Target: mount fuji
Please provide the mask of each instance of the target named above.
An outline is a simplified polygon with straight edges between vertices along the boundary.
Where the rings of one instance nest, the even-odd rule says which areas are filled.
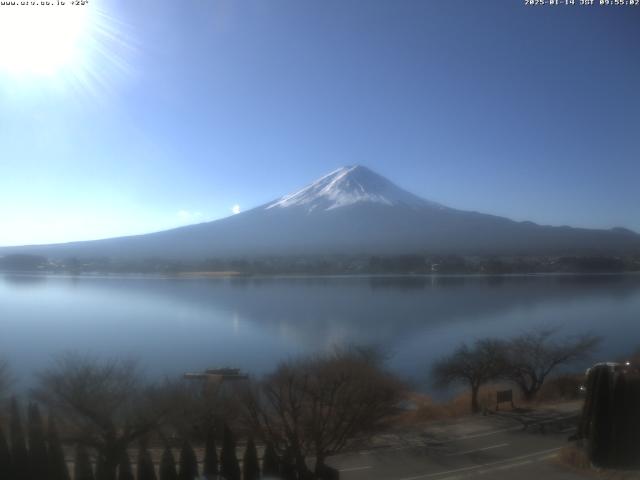
[[[101,240],[51,245],[3,248],[0,254],[23,253],[43,255],[52,258],[78,257],[145,258],[154,257],[185,260],[218,257],[281,255],[387,254],[420,253],[480,255],[515,255],[640,254],[640,235],[622,228],[603,230],[538,225],[531,222],[518,222],[502,217],[455,209],[424,199],[402,189],[364,166],[350,166],[335,170],[300,190],[258,207],[223,219],[150,234]]]

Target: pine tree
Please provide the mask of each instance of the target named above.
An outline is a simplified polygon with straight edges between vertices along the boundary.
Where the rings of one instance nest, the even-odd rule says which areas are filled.
[[[260,472],[259,465],[255,443],[250,437],[246,446],[244,455],[243,460],[243,480],[258,480],[260,476]]]
[[[297,475],[296,470],[294,465],[294,461],[293,457],[289,448],[287,448],[284,454],[282,459],[281,470],[281,476],[282,480],[297,480]]]
[[[9,446],[7,442],[3,432],[0,427],[0,479],[7,479],[11,478],[11,458]]]
[[[205,455],[204,460],[203,475],[208,479],[213,480],[216,476],[218,472],[218,460],[216,448],[215,437],[215,433],[213,428],[209,428],[207,432],[205,447]]]
[[[48,423],[47,439],[48,447],[49,476],[49,480],[70,480],[70,477],[64,453],[60,440],[54,418],[50,413]]]
[[[280,474],[280,463],[278,457],[272,444],[268,443],[266,446],[263,456],[262,469],[264,477],[278,477]]]
[[[180,462],[179,480],[193,480],[198,477],[198,464],[196,454],[188,441],[185,441],[181,450],[179,464]]]
[[[88,453],[86,449],[81,445],[77,445],[75,455],[74,476],[74,480],[94,480],[95,478],[93,472],[90,458]]]
[[[106,464],[104,456],[99,452],[97,454],[95,468],[95,480],[110,480],[106,470]]]
[[[156,480],[156,476],[154,467],[152,459],[149,451],[147,450],[145,442],[140,442],[140,448],[138,458],[137,476],[137,480]]]
[[[627,436],[627,426],[629,423],[630,417],[626,407],[626,394],[627,388],[625,376],[621,374],[615,377],[612,392],[611,415],[611,448],[610,461],[612,466],[620,466],[625,463],[625,451]],[[638,445],[634,445],[636,450]]]
[[[171,449],[167,446],[164,451],[161,458],[160,469],[160,480],[178,480],[178,475],[177,473],[175,460]]]
[[[630,379],[628,387],[628,410],[628,429],[629,435],[626,448],[631,467],[636,469],[640,468],[640,456],[638,453],[637,446],[640,445],[640,412],[637,406],[640,405],[640,376],[637,375]]]
[[[640,412],[638,408],[640,401],[640,374],[632,371],[614,372],[607,366],[596,366],[589,374],[587,380],[587,393],[578,432],[580,436],[587,438],[587,454],[593,465],[606,468],[626,468],[640,466],[640,457],[638,447],[640,443]]]
[[[640,462],[638,457],[640,442],[640,435],[638,431],[640,415],[637,410],[640,403],[640,399],[638,395],[638,388],[640,381],[637,373],[631,372],[625,372],[617,375],[613,388],[613,396],[611,408],[612,414],[612,425],[610,465],[615,468],[627,468],[637,466]]]
[[[10,423],[11,445],[12,471],[13,476],[12,480],[30,480],[29,456],[26,444],[20,415],[20,411],[17,400],[13,397],[11,404],[11,418]]]
[[[594,373],[593,387],[590,393],[593,397],[592,422],[589,434],[588,451],[589,457],[594,464],[600,466],[606,466],[610,460],[611,446],[611,411],[610,407],[611,401],[611,397],[612,375],[607,367],[596,369]]]
[[[122,455],[118,468],[118,480],[135,480],[131,464],[130,458],[127,451],[125,450]]]
[[[227,480],[240,480],[240,469],[236,454],[236,444],[235,439],[230,429],[225,424],[223,435],[223,445],[220,460],[220,474]]]
[[[43,424],[38,406],[31,402],[28,407],[27,426],[28,434],[30,474],[32,479],[46,479],[48,476],[48,457]]]

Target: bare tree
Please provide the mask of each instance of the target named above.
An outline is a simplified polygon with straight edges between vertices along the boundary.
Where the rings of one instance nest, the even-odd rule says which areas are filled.
[[[164,424],[165,435],[177,433],[182,439],[198,439],[204,442],[208,432],[217,428],[221,431],[223,423],[232,423],[239,417],[241,408],[237,400],[237,396],[233,385],[214,384],[199,381],[180,379],[167,379],[158,387],[158,395],[162,397],[162,402],[167,408],[167,413]]]
[[[384,420],[395,411],[404,394],[404,385],[384,369],[381,356],[372,350],[352,348],[337,349],[330,354],[285,362],[280,365],[275,372],[246,390],[244,400],[247,418],[251,427],[265,442],[276,447],[282,455],[286,451],[300,479],[318,478],[319,473],[327,469],[325,462],[327,457],[343,451],[353,445],[355,441],[376,431]],[[306,456],[313,456],[315,460],[314,471],[310,470],[306,463]]]
[[[533,400],[551,372],[561,366],[566,365],[589,357],[599,345],[601,338],[590,334],[586,334],[576,337],[567,337],[560,340],[553,340],[558,329],[536,329],[512,338],[508,343],[508,365],[504,376],[518,386],[525,400]]]
[[[126,449],[131,443],[157,427],[164,414],[162,406],[156,401],[153,387],[145,385],[140,376],[135,362],[115,360],[100,361],[94,358],[73,354],[67,354],[58,358],[52,368],[40,374],[38,388],[33,393],[65,422],[73,435],[72,442],[95,449],[105,469],[106,480],[114,480],[118,463]]]
[[[432,379],[437,387],[445,388],[457,383],[467,384],[471,390],[471,410],[474,414],[480,411],[478,400],[478,395],[480,387],[490,381],[496,379],[504,372],[506,357],[505,343],[499,340],[489,338],[478,340],[471,346],[463,344],[452,354],[440,360],[434,364],[431,371]]]

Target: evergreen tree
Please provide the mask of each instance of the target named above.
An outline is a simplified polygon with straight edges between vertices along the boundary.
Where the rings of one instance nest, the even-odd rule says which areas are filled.
[[[49,415],[47,436],[48,450],[49,474],[49,480],[70,480],[70,477],[64,453],[60,440],[54,418],[51,414]]]
[[[178,480],[178,475],[177,473],[175,460],[171,449],[167,446],[164,451],[161,458],[160,469],[160,480]]]
[[[256,447],[254,441],[250,437],[246,446],[244,455],[243,460],[243,480],[258,480],[260,476],[260,471]]]
[[[99,452],[97,452],[95,468],[95,480],[111,480],[107,473],[107,469],[105,459],[103,455]]]
[[[218,460],[215,439],[215,433],[213,428],[209,428],[207,432],[205,447],[205,452],[203,474],[206,478],[211,480],[215,478],[218,472]]]
[[[220,474],[227,480],[240,480],[240,469],[236,453],[236,444],[235,439],[230,429],[225,424],[223,435],[223,443],[220,460]]]
[[[640,414],[637,409],[640,402],[637,389],[640,385],[640,378],[636,372],[625,372],[617,375],[612,390],[611,419],[611,440],[609,466],[615,468],[624,468],[637,467],[640,463],[638,456],[640,443],[640,434],[638,430],[640,426]]]
[[[287,448],[284,454],[282,459],[281,470],[281,476],[282,480],[297,480],[297,476],[296,469],[294,465],[294,459],[289,448]]]
[[[140,448],[138,457],[137,476],[137,480],[156,480],[156,476],[154,467],[152,459],[149,451],[147,449],[144,441],[140,443]]]
[[[587,438],[587,454],[593,465],[603,468],[622,468],[637,467],[640,463],[638,445],[640,445],[640,390],[640,375],[633,371],[614,372],[607,366],[601,365],[592,368],[588,376],[586,388],[587,392],[578,431],[578,438]]]
[[[11,445],[12,471],[13,480],[30,480],[29,455],[26,445],[24,433],[21,420],[20,411],[16,398],[13,398],[11,404],[11,418],[10,423]]]
[[[0,479],[7,479],[11,478],[11,459],[10,450],[2,429],[0,427]]]
[[[593,397],[593,404],[591,424],[589,435],[588,450],[589,457],[594,464],[598,466],[606,466],[609,462],[611,450],[611,408],[610,410],[612,375],[607,367],[597,368],[591,376],[594,377],[592,389],[590,392]]]
[[[93,472],[90,458],[88,453],[86,449],[81,445],[77,445],[75,455],[74,476],[74,480],[94,480],[94,476]]]
[[[278,477],[280,474],[280,463],[278,457],[272,444],[268,443],[266,446],[263,456],[262,469],[264,477]]]
[[[118,468],[118,480],[135,480],[131,464],[130,458],[127,451],[125,450],[122,455]]]
[[[193,480],[198,477],[198,464],[196,454],[188,441],[184,441],[180,454],[180,463],[179,480]]]
[[[625,375],[617,375],[612,388],[611,419],[611,447],[610,461],[612,466],[618,467],[625,463],[624,461],[627,432],[627,426],[631,417],[627,411],[626,407],[627,399],[625,394],[627,389]],[[634,450],[638,450],[638,445],[634,445]]]
[[[640,403],[640,377],[637,375],[630,379],[629,382],[627,396],[627,421],[628,435],[625,449],[630,466],[637,469],[640,468],[640,456],[638,453],[637,446],[640,445],[640,409],[637,408]]]
[[[48,460],[44,429],[39,408],[36,404],[30,403],[28,407],[27,417],[30,473],[32,479],[37,480],[48,478]]]

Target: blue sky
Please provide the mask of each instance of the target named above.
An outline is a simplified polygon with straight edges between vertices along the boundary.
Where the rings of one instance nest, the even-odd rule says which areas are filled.
[[[412,192],[450,206],[547,224],[598,227],[624,226],[640,231],[640,27],[640,7],[525,7],[521,1],[333,0],[314,1],[160,0],[94,0],[94,24],[76,43],[77,59],[52,72],[13,71],[0,65],[0,245],[70,241],[146,232],[231,215],[234,204],[247,209],[283,195],[340,166],[350,164],[364,164]]]

